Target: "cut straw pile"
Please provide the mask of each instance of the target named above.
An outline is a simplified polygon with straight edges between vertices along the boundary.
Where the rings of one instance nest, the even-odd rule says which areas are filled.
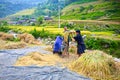
[[[23,42],[18,42],[16,43],[8,43],[3,46],[4,49],[14,49],[23,48],[27,46],[27,44]]]
[[[48,46],[44,49],[51,52],[53,52],[53,50],[52,46]]]
[[[62,62],[62,60],[59,56],[51,54],[43,54],[36,52],[32,52],[27,55],[19,58],[16,63],[15,66],[27,66],[32,65],[45,66],[52,65],[56,65],[61,62]]]
[[[0,32],[0,39],[5,40],[10,40],[14,38],[12,34],[8,34],[6,33]]]
[[[21,40],[19,41],[25,42],[31,44],[37,44],[37,45],[41,44],[40,41],[37,40],[33,37],[35,36],[31,36],[33,35],[26,33],[22,33],[24,34],[19,34],[18,33],[17,38]],[[0,39],[3,40],[13,40],[14,38],[15,37],[11,34],[6,33],[2,32],[0,32]]]
[[[120,66],[117,64],[116,63],[113,59],[112,56],[110,56],[100,51],[94,50],[96,51],[91,51],[83,54],[80,58],[71,64],[70,65],[70,69],[74,71],[89,77],[96,80],[102,80],[100,79],[105,80],[109,80],[107,79],[112,80],[120,80],[119,78],[120,74],[119,71],[120,73],[119,69],[120,71]]]
[[[2,40],[0,38],[0,49],[14,49],[23,48],[27,46],[28,45],[24,42],[13,42]]]
[[[69,50],[69,52],[73,53],[77,53],[77,47],[74,45],[70,45]]]
[[[31,36],[33,35],[26,33],[22,33],[24,34],[19,34],[18,37],[21,41],[23,41],[27,43],[34,44],[42,44],[33,37],[35,36]]]

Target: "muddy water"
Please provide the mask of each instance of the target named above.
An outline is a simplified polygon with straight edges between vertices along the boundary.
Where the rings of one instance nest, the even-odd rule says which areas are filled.
[[[52,54],[51,52],[47,51],[44,50],[45,46],[40,47],[36,46],[37,47],[30,47],[22,49],[18,49],[4,50],[0,50],[0,80],[91,80],[71,71],[66,68],[62,68],[57,66],[45,66],[39,67],[34,65],[28,66],[21,66],[19,67],[13,66],[19,57],[26,55],[27,53],[34,52],[40,52],[40,53],[42,52],[44,54]]]

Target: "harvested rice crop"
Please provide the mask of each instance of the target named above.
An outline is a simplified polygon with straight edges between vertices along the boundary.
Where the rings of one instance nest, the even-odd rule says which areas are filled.
[[[61,62],[62,62],[62,60],[59,56],[51,54],[43,54],[36,52],[30,52],[32,53],[28,53],[28,55],[24,56],[19,58],[16,63],[15,66],[24,66],[35,65],[44,66],[51,65],[55,65]]]
[[[117,66],[117,64],[115,64],[115,62],[112,57],[113,56],[110,56],[106,54],[101,51],[100,51],[94,50],[96,51],[90,51],[86,53],[85,53],[79,58],[70,65],[70,69],[74,71],[84,75],[92,78],[96,80],[102,80],[100,79],[105,80],[109,80],[107,79],[112,80],[120,80],[117,78],[120,78],[119,75],[120,75],[118,67],[119,67],[120,67],[120,66]]]
[[[8,43],[7,42],[3,40],[0,39],[0,49],[3,49],[4,45]]]
[[[10,40],[14,38],[12,34],[8,34],[6,33],[0,32],[0,39],[5,40]]]
[[[21,41],[32,44],[42,44],[33,37],[35,36],[31,36],[33,35],[26,33],[22,33],[24,34],[19,34],[18,37]]]
[[[27,44],[23,42],[18,42],[16,43],[8,43],[4,45],[4,49],[14,49],[23,48],[27,46]]]
[[[77,47],[74,45],[70,45],[69,50],[69,52],[77,54]]]
[[[53,46],[47,46],[45,49],[45,50],[53,52]]]
[[[19,34],[18,37],[21,41],[23,41],[27,43],[32,43],[35,39],[31,34],[25,33],[23,34]]]
[[[23,48],[27,46],[28,45],[24,42],[14,42],[3,40],[0,39],[0,49],[14,49]]]

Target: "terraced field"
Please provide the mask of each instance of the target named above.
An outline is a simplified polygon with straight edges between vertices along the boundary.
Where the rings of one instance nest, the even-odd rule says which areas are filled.
[[[61,34],[62,36],[64,29],[62,28],[57,28],[50,26],[43,27],[29,26],[10,26],[10,28],[12,28],[14,30],[25,32],[30,32],[32,30],[36,29],[38,31],[42,31],[43,30],[51,32],[49,33],[57,34]],[[105,31],[97,32],[93,31],[95,32],[90,31],[86,31],[85,30],[81,31],[82,35],[84,35],[96,37],[108,39],[112,40],[110,39],[119,40],[120,40],[120,35],[114,36],[114,32],[112,31]],[[73,29],[73,31],[74,31],[74,30]]]

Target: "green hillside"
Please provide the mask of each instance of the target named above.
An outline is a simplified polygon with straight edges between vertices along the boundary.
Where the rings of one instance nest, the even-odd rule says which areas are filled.
[[[32,15],[34,13],[35,9],[36,8],[31,8],[33,9],[28,9],[22,10],[16,13],[9,16],[10,17],[20,16],[27,15]]]
[[[61,12],[61,19],[66,19],[70,20],[68,19],[72,20],[71,19],[75,20],[73,19],[77,20],[75,19],[80,20],[115,20],[120,21],[120,14],[119,16],[120,12],[120,2],[116,0],[117,1],[113,0],[115,1],[107,0],[96,0],[98,1],[94,0],[80,0],[82,1],[78,1],[71,4],[65,7]]]
[[[22,10],[31,8],[36,7],[39,3],[43,3],[47,0],[0,0],[0,18],[5,18],[5,17],[16,13]]]

